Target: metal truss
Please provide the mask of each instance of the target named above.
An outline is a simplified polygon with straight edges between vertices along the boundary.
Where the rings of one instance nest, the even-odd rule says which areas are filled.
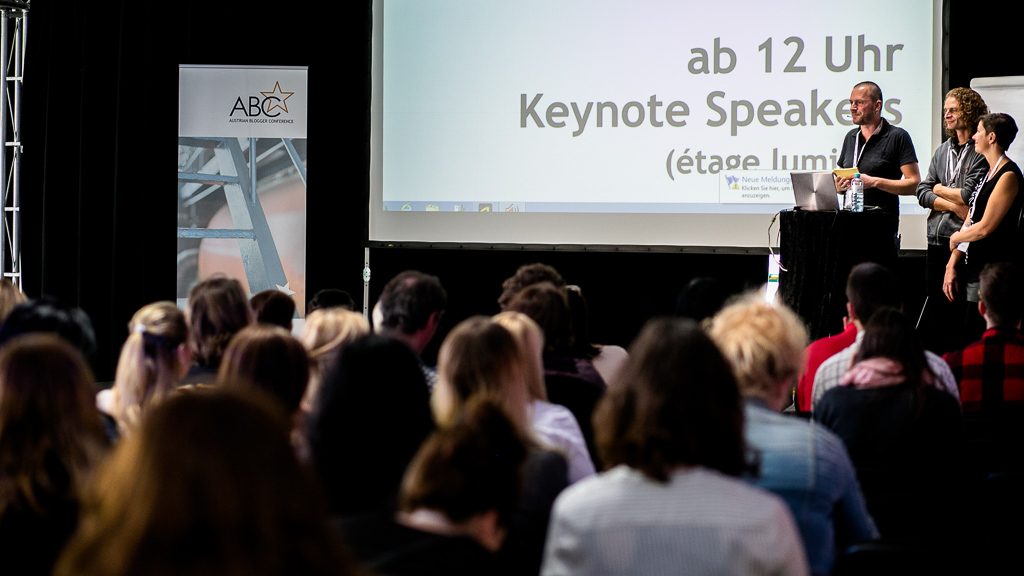
[[[21,290],[22,284],[20,197],[20,166],[22,150],[21,137],[21,105],[26,46],[27,18],[29,6],[29,1],[0,0],[0,71],[3,77],[3,86],[0,92],[0,172],[2,176],[3,216],[0,220],[0,266],[3,278],[7,278]]]

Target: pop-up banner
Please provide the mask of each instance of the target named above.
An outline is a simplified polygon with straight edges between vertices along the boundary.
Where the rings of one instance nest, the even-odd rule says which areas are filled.
[[[279,290],[293,296],[300,316],[304,316],[305,290],[305,235],[307,103],[307,68],[299,67],[181,66],[179,72],[177,297],[180,305],[186,301],[189,289],[200,280],[216,274],[238,279],[251,295],[266,290]]]

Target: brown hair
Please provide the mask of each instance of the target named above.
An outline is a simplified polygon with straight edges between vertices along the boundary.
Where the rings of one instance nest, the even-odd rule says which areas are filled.
[[[410,464],[404,477],[399,498],[399,508],[407,513],[423,508],[441,512],[450,520],[457,523],[465,521],[476,515],[492,510],[497,511],[499,518],[507,523],[509,515],[515,510],[519,491],[519,471],[526,457],[527,450],[520,437],[516,427],[509,419],[503,408],[489,399],[478,397],[468,403],[461,419],[450,427],[438,430],[422,446]]]
[[[736,477],[747,470],[743,436],[743,415],[739,393],[730,366],[710,338],[691,320],[661,318],[649,321],[631,346],[627,361],[595,411],[594,420],[598,450],[604,462],[610,466],[624,464],[639,470],[654,480],[666,481],[674,468],[685,465],[704,466]]]
[[[515,294],[506,305],[505,309],[520,312],[528,316],[538,324],[544,333],[546,352],[570,356],[573,341],[572,336],[572,320],[566,295],[563,289],[548,282],[542,282],[527,286]]]
[[[0,280],[0,325],[4,320],[13,308],[17,305],[26,302],[26,297],[22,291],[12,282],[5,277]]]
[[[972,134],[975,130],[981,117],[988,113],[988,108],[980,94],[972,89],[964,87],[958,87],[950,90],[946,93],[944,100],[951,97],[957,100],[961,118],[964,124]],[[955,129],[952,130],[946,129],[947,136],[955,136]]]
[[[252,322],[253,315],[241,285],[237,280],[221,276],[215,276],[199,282],[189,292],[188,315],[193,353],[198,364],[208,368],[217,368],[228,344],[234,334]]]
[[[529,396],[526,387],[526,362],[513,336],[508,330],[489,318],[478,316],[462,321],[448,335],[441,346],[438,358],[438,382],[431,400],[436,419],[440,427],[452,425],[462,414],[470,398],[478,395],[494,399],[505,408],[523,436],[529,438],[528,407]]]
[[[114,415],[123,431],[137,425],[141,411],[149,404],[164,397],[175,388],[187,366],[182,366],[179,346],[188,345],[188,327],[183,312],[170,302],[156,302],[143,307],[134,314],[128,325],[129,335],[122,347],[113,384]]]
[[[95,407],[92,376],[80,352],[58,337],[47,334],[30,334],[11,340],[0,350],[0,517],[10,505],[45,515],[54,501],[77,500],[80,487],[105,452],[107,440],[99,414]]]
[[[79,529],[58,563],[56,574],[122,575],[221,574],[225,575],[328,574],[351,573],[312,480],[298,462],[288,438],[288,425],[276,408],[259,394],[209,389],[173,396],[152,409],[136,434],[125,439],[99,472],[86,494]]]
[[[217,380],[219,384],[230,386],[255,387],[263,390],[279,401],[283,409],[292,414],[298,410],[309,380],[310,364],[306,350],[299,341],[282,328],[270,325],[252,325],[243,329],[235,335],[225,352],[218,374]]]

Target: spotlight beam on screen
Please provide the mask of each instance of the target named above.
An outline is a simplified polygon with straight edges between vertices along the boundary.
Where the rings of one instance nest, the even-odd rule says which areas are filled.
[[[694,2],[571,0],[476,1],[440,0],[374,0],[371,123],[370,240],[385,242],[647,246],[761,249],[773,214],[793,205],[790,171],[832,169],[850,125],[848,99],[854,83],[873,80],[883,89],[883,117],[911,133],[923,172],[940,137],[941,7],[939,0],[867,0],[861,3],[784,0],[770,3],[729,0]],[[924,248],[924,212],[911,196],[901,202],[903,248]]]

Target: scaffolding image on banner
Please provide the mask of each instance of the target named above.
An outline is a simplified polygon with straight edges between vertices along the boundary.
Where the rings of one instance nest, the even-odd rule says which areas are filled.
[[[198,281],[217,274],[239,279],[250,295],[273,288],[294,297],[299,316],[304,316],[305,286],[306,126],[306,68],[181,66],[179,72],[177,299],[183,307],[190,289]]]

